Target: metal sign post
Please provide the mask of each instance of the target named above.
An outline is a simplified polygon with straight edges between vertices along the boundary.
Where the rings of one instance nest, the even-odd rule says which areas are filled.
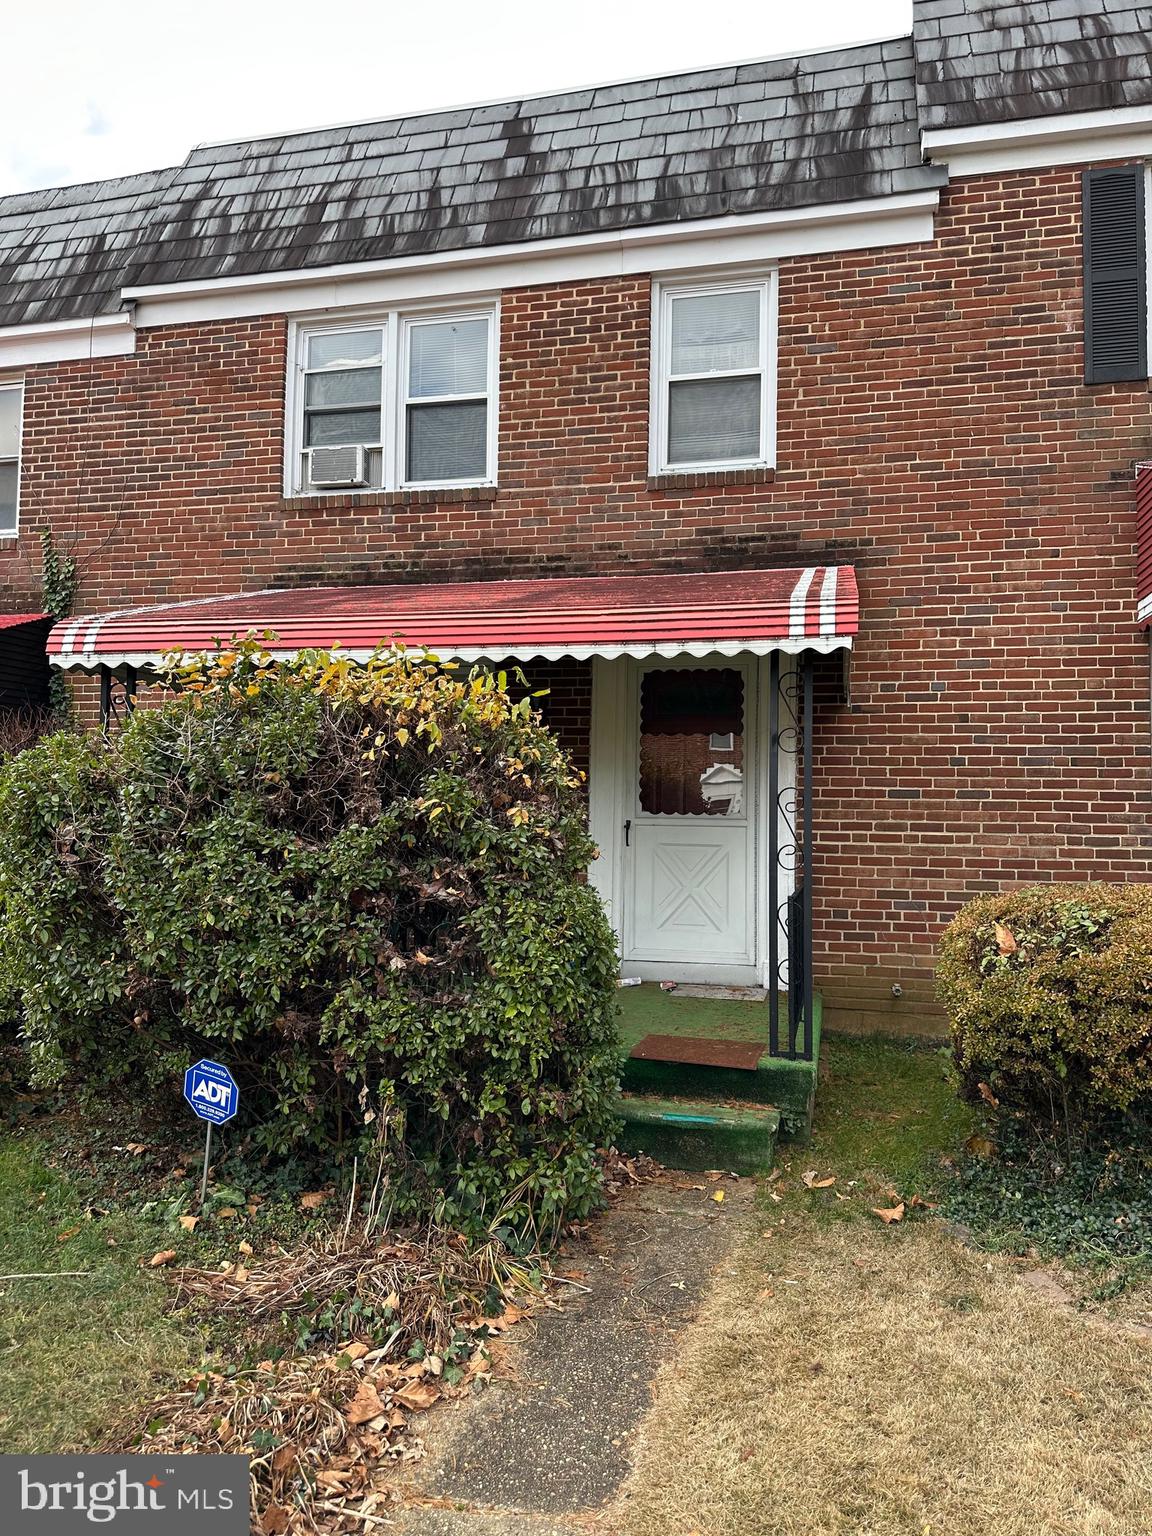
[[[212,1122],[208,1122],[206,1128],[205,1146],[203,1163],[203,1167],[198,1209],[202,1211],[206,1198],[206,1192],[210,1161],[212,1130]]]
[[[183,1095],[197,1117],[207,1122],[199,1206],[202,1211],[205,1202],[210,1159],[213,1126],[226,1123],[236,1115],[239,1105],[239,1088],[228,1069],[218,1063],[203,1059],[185,1071]]]

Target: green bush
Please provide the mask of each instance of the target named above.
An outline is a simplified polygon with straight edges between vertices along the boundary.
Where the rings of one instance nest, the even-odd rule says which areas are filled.
[[[1152,885],[1054,884],[1025,888],[971,902],[961,910],[944,935],[938,972],[940,995],[950,1017],[955,1057],[964,1096],[994,1100],[1041,1123],[1085,1126],[1124,1113],[1146,1114],[1152,1106]]]
[[[612,1132],[617,1082],[613,935],[583,872],[594,851],[585,830],[580,780],[551,734],[493,677],[464,676],[394,653],[362,667],[315,653],[283,666],[251,643],[173,672],[176,695],[158,709],[141,710],[110,744],[61,734],[26,752],[0,776],[0,889],[5,910],[0,989],[18,995],[38,1078],[102,1097],[149,1092],[172,1116],[182,1116],[182,1069],[203,1054],[225,1061],[242,1084],[242,1132],[277,1156],[308,1148],[381,1158],[399,1206],[457,1221],[507,1205],[512,1220],[547,1228],[591,1206],[599,1187],[594,1148]]]

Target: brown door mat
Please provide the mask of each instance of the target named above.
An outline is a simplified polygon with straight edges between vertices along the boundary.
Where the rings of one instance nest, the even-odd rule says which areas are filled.
[[[761,1057],[767,1050],[766,1043],[668,1035],[649,1034],[641,1039],[630,1051],[631,1058],[666,1062],[747,1070],[755,1070]]]

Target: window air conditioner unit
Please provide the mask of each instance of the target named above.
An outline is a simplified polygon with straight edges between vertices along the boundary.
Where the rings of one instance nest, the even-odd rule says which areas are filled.
[[[314,486],[328,488],[365,486],[367,481],[366,450],[361,444],[315,447],[307,449],[309,483]]]

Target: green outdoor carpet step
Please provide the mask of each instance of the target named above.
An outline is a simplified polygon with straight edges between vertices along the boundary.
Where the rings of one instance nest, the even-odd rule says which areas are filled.
[[[648,985],[622,990],[619,1003],[621,1034],[621,1077],[624,1094],[671,1100],[684,1099],[776,1107],[781,1115],[780,1140],[807,1141],[811,1129],[820,1045],[822,1007],[819,993],[814,997],[814,1058],[809,1061],[769,1054],[766,1004],[687,997],[676,1000],[676,995]]]
[[[618,1143],[621,1150],[632,1154],[643,1152],[668,1167],[692,1171],[719,1168],[742,1174],[764,1173],[771,1169],[780,1123],[780,1111],[768,1106],[728,1106],[702,1101],[624,1095],[619,1108],[624,1124]]]

